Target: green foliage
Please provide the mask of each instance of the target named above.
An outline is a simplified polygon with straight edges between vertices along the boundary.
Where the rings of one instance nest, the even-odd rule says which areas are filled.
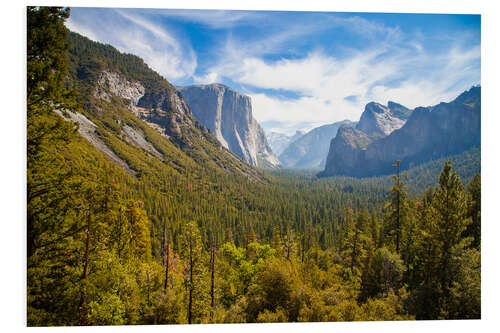
[[[181,257],[186,264],[185,273],[185,285],[187,290],[186,301],[188,308],[188,323],[200,323],[206,320],[208,316],[208,275],[205,254],[202,247],[201,236],[198,227],[193,221],[186,225],[186,229],[184,230],[181,251]]]
[[[114,71],[144,85],[150,94],[174,88],[136,57],[120,53],[112,47],[92,42],[76,34],[69,34],[72,45],[68,54],[64,26],[67,10],[31,6],[28,10],[28,199],[27,317],[29,326],[152,324],[235,322],[394,320],[450,318],[478,318],[480,313],[480,176],[471,173],[476,167],[479,151],[473,149],[451,159],[463,180],[471,180],[465,191],[450,163],[445,163],[437,188],[432,187],[444,161],[433,162],[408,170],[407,184],[395,183],[387,196],[393,177],[358,179],[342,177],[316,179],[313,174],[281,170],[264,175],[218,148],[200,129],[192,129],[192,147],[184,147],[160,134],[130,112],[125,101],[113,96],[110,103],[91,95],[101,70]],[[54,109],[81,113],[95,124],[97,137],[134,172],[128,173],[110,160],[76,132],[76,127],[55,113]],[[135,129],[160,153],[160,158],[127,141],[122,134],[125,125]],[[75,88],[82,109],[77,108],[65,87]],[[211,254],[214,261],[214,303],[211,302]],[[399,206],[401,223],[394,223],[394,212]],[[395,245],[396,231],[400,239],[399,246]],[[65,71],[66,53],[69,71]]]
[[[450,300],[448,312],[448,318],[453,319],[477,319],[481,318],[481,261],[480,252],[475,249],[468,249],[453,257],[454,275],[454,280],[450,289]]]
[[[401,286],[400,284],[402,279],[405,268],[402,261],[397,254],[392,253],[388,249],[383,247],[378,249],[371,258],[363,275],[362,293],[361,298],[364,299],[378,297],[386,297],[391,292],[398,291]]]
[[[467,228],[464,234],[464,236],[473,238],[471,245],[475,248],[480,249],[481,237],[481,178],[480,174],[476,174],[469,183],[466,188],[467,193],[470,195],[470,203],[468,209],[468,215],[472,220],[471,224]]]
[[[394,183],[389,192],[389,202],[385,205],[386,213],[384,221],[384,234],[388,236],[384,243],[388,246],[394,249],[399,254],[402,235],[402,231],[405,227],[408,217],[408,208],[406,186],[403,178],[407,178],[407,174],[400,175],[400,161],[397,161],[394,165],[397,169],[397,174],[393,175]]]

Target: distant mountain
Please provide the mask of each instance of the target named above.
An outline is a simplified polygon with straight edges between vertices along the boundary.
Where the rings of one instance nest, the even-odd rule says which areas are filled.
[[[353,126],[357,124],[348,120],[342,121],[327,125],[321,126],[312,130],[301,136],[289,144],[287,148],[278,156],[283,166],[292,168],[313,169],[319,169],[324,167],[331,139],[335,137],[340,126],[345,125]]]
[[[273,151],[276,155],[280,155],[288,146],[290,144],[297,139],[304,135],[307,132],[303,131],[297,130],[294,135],[288,135],[280,133],[275,132],[271,132],[266,135],[267,140]]]
[[[177,88],[187,101],[195,117],[201,121],[215,136],[223,146],[230,150],[253,166],[274,168],[279,166],[279,160],[274,154],[267,141],[263,130],[257,121],[253,118],[251,100],[248,96],[241,94],[226,86],[221,84],[210,84],[208,85],[196,85]]]
[[[364,177],[386,174],[393,172],[392,164],[397,160],[401,160],[402,169],[406,169],[410,166],[429,161],[454,154],[458,154],[472,147],[480,147],[481,139],[481,86],[475,86],[460,95],[452,102],[439,104],[431,107],[418,107],[413,111],[404,125],[398,129],[394,130],[387,136],[363,127],[368,133],[357,128],[342,127],[335,138],[331,142],[325,169],[319,176],[345,175],[349,176]],[[387,110],[383,110],[383,114],[387,114]],[[390,128],[381,126],[380,128]]]

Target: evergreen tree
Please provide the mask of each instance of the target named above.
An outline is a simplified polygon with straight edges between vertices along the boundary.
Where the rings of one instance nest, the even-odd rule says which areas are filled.
[[[467,197],[459,177],[453,169],[450,162],[446,162],[439,178],[439,186],[434,194],[432,204],[436,213],[436,227],[435,240],[440,250],[439,270],[440,286],[442,295],[441,302],[441,310],[446,312],[442,315],[447,316],[446,304],[449,300],[450,292],[453,280],[452,259],[454,252],[468,245],[467,239],[462,238],[462,234],[470,223],[470,218],[467,217]]]
[[[198,227],[195,222],[191,222],[186,225],[183,235],[183,245],[181,249],[181,254],[186,266],[186,274],[185,283],[187,291],[187,315],[188,323],[200,323],[206,320],[208,309],[208,281],[205,257],[201,240],[201,236]]]
[[[389,201],[385,207],[387,211],[384,222],[385,222],[385,227],[384,234],[390,237],[390,241],[385,243],[387,245],[394,244],[396,254],[400,252],[401,234],[407,219],[408,206],[406,200],[407,194],[406,189],[407,187],[402,178],[407,178],[407,174],[400,175],[400,162],[399,160],[393,165],[396,169],[396,174],[392,176],[394,180],[394,184],[389,191]]]
[[[481,237],[481,178],[480,174],[476,174],[471,180],[467,186],[466,190],[470,197],[470,203],[468,209],[468,216],[472,219],[471,223],[467,228],[463,236],[474,238],[471,245],[475,248],[480,249]]]

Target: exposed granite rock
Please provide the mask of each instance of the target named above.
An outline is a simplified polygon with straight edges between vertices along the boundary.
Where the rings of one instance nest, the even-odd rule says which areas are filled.
[[[388,135],[393,132],[393,131],[402,127],[408,118],[408,113],[412,114],[411,111],[403,106],[390,101],[388,106],[373,102],[369,102],[365,107],[365,109],[356,127],[359,130],[371,136],[378,137],[383,137]]]
[[[288,146],[279,156],[280,162],[286,167],[308,169],[322,169],[324,168],[330,145],[331,140],[335,137],[339,128],[343,125],[355,126],[356,123],[347,120],[346,120],[315,128],[301,136],[288,145]]]
[[[319,176],[347,175],[361,177],[388,174],[393,171],[392,164],[397,160],[401,160],[402,169],[424,162],[462,152],[471,147],[480,146],[481,142],[481,89],[478,85],[463,93],[450,103],[443,103],[430,107],[419,107],[414,110],[406,123],[399,129],[393,131],[390,135],[380,138],[371,137],[362,131],[341,130],[332,141],[325,169]]]
[[[212,84],[208,85],[197,85],[177,88],[187,101],[195,117],[205,125],[218,140],[221,144],[252,165],[260,167],[276,167],[280,165],[279,161],[272,151],[266,139],[264,132],[256,120],[252,117],[252,108],[251,101],[249,97],[239,93],[224,85],[220,84]]]
[[[141,97],[144,96],[145,90],[144,86],[138,82],[130,82],[123,77],[117,73],[109,71],[104,71],[100,73],[96,86],[95,84],[94,96],[103,99],[107,101],[111,101],[111,97],[109,93],[115,94],[116,96],[130,100],[133,105],[137,105],[138,102]]]
[[[336,174],[347,175],[354,175],[355,171],[361,166],[364,160],[364,153],[367,147],[372,143],[373,139],[362,131],[350,126],[344,125],[339,128],[336,136],[331,141],[329,152],[327,157],[325,169],[322,173],[323,176]]]

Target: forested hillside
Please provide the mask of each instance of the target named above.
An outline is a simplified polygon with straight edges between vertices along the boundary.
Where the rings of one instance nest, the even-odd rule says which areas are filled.
[[[302,174],[266,173],[253,168],[223,148],[188,111],[164,96],[175,96],[172,86],[135,56],[120,54],[116,49],[68,32],[64,25],[70,9],[28,7],[27,24],[27,320],[28,326],[323,321],[480,318],[480,177],[476,150],[465,157],[451,159],[464,180],[464,184],[449,162],[439,161],[425,170],[411,169],[406,177],[358,179],[343,178],[319,179]],[[103,72],[115,74],[130,83],[143,85],[146,99],[134,106],[109,85],[98,85]],[[161,122],[175,117],[179,132]],[[151,112],[144,117],[137,110]]]

